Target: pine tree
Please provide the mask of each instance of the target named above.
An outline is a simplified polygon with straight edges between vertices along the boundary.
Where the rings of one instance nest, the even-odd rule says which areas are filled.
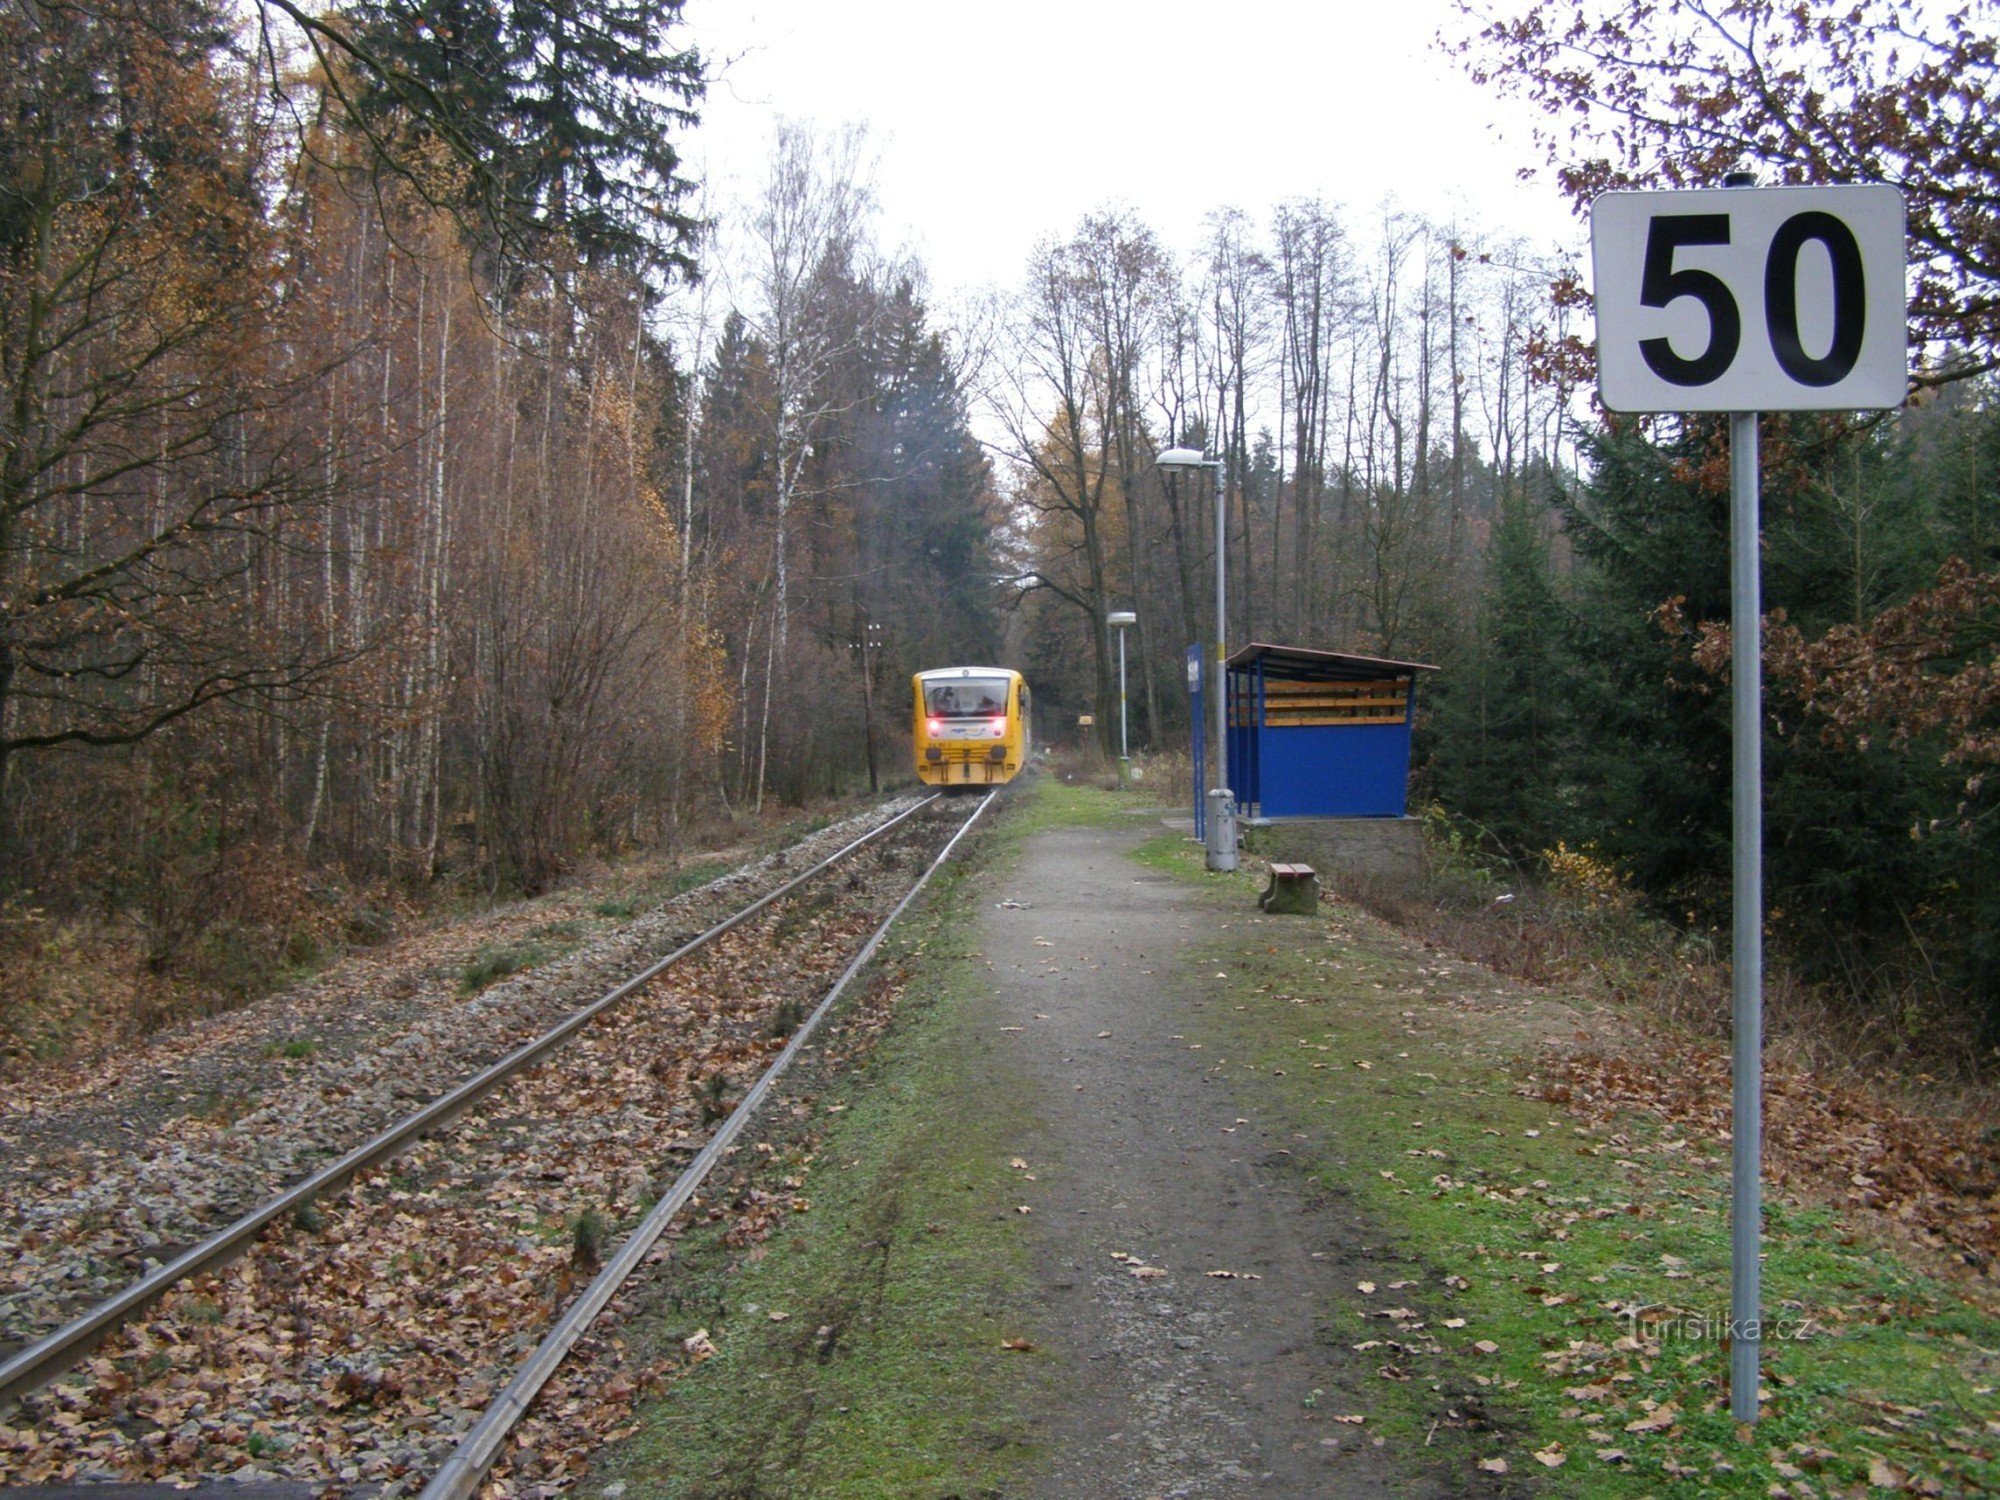
[[[1517,487],[1503,500],[1487,551],[1486,578],[1475,639],[1463,658],[1440,676],[1435,698],[1433,772],[1438,797],[1455,813],[1476,822],[1504,853],[1519,859],[1549,845],[1568,828],[1559,786],[1570,712],[1562,649],[1567,610],[1551,575],[1548,544],[1534,503]]]

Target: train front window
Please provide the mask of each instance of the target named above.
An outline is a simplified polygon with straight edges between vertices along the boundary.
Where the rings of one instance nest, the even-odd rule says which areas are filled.
[[[973,677],[930,682],[925,684],[926,714],[932,719],[961,719],[1003,716],[1007,710],[1009,684],[1007,679]]]

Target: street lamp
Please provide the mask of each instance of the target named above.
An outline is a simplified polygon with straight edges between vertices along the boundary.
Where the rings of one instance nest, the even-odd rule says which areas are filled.
[[[1208,458],[1201,449],[1177,446],[1160,452],[1156,462],[1167,473],[1205,469],[1212,471],[1216,512],[1216,598],[1213,670],[1207,676],[1207,689],[1214,701],[1215,785],[1207,790],[1206,867],[1212,871],[1234,871],[1238,866],[1234,795],[1225,784],[1228,776],[1226,687],[1224,682],[1226,653],[1226,500],[1223,483],[1224,460]]]
[[[1125,628],[1136,624],[1138,618],[1135,612],[1122,610],[1109,612],[1106,618],[1108,626],[1117,627],[1119,634],[1119,688],[1121,761],[1129,761],[1129,750],[1127,728],[1126,662]]]

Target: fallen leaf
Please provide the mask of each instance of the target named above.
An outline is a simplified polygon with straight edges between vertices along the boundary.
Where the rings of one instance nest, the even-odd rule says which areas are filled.
[[[1371,1281],[1363,1281],[1356,1284],[1359,1291],[1365,1294],[1373,1294],[1376,1290],[1376,1284]]]
[[[1633,1433],[1643,1433],[1662,1432],[1670,1429],[1676,1424],[1678,1412],[1674,1403],[1668,1402],[1662,1404],[1646,1415],[1626,1424],[1624,1430]]]
[[[1907,1485],[1909,1478],[1908,1473],[1892,1463],[1878,1456],[1871,1456],[1869,1467],[1869,1484],[1878,1489],[1901,1490]]]
[[[1535,1451],[1534,1456],[1537,1461],[1550,1468],[1560,1467],[1566,1463],[1567,1455],[1560,1443],[1552,1443],[1548,1448]]]
[[[1009,1338],[1001,1340],[1000,1347],[1004,1350],[1018,1352],[1032,1352],[1035,1347],[1032,1342],[1024,1338]]]
[[[1498,1474],[1505,1474],[1510,1472],[1510,1467],[1505,1458],[1495,1458],[1479,1459],[1477,1466],[1480,1471]]]

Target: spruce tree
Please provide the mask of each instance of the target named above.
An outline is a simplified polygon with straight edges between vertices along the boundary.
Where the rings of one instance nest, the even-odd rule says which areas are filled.
[[[450,197],[505,259],[541,255],[558,236],[585,260],[652,272],[691,273],[695,220],[678,207],[689,189],[675,143],[698,122],[695,108],[704,90],[704,64],[697,50],[673,45],[683,0],[365,0],[349,7],[359,114],[393,146],[389,159],[439,197]],[[458,162],[455,188],[444,189],[416,164],[433,142]]]
[[[1455,813],[1476,823],[1502,852],[1519,860],[1550,844],[1568,828],[1559,782],[1569,713],[1561,651],[1566,606],[1555,591],[1539,509],[1518,486],[1503,498],[1488,547],[1476,637],[1463,658],[1440,676],[1435,693],[1433,773],[1438,797]]]

